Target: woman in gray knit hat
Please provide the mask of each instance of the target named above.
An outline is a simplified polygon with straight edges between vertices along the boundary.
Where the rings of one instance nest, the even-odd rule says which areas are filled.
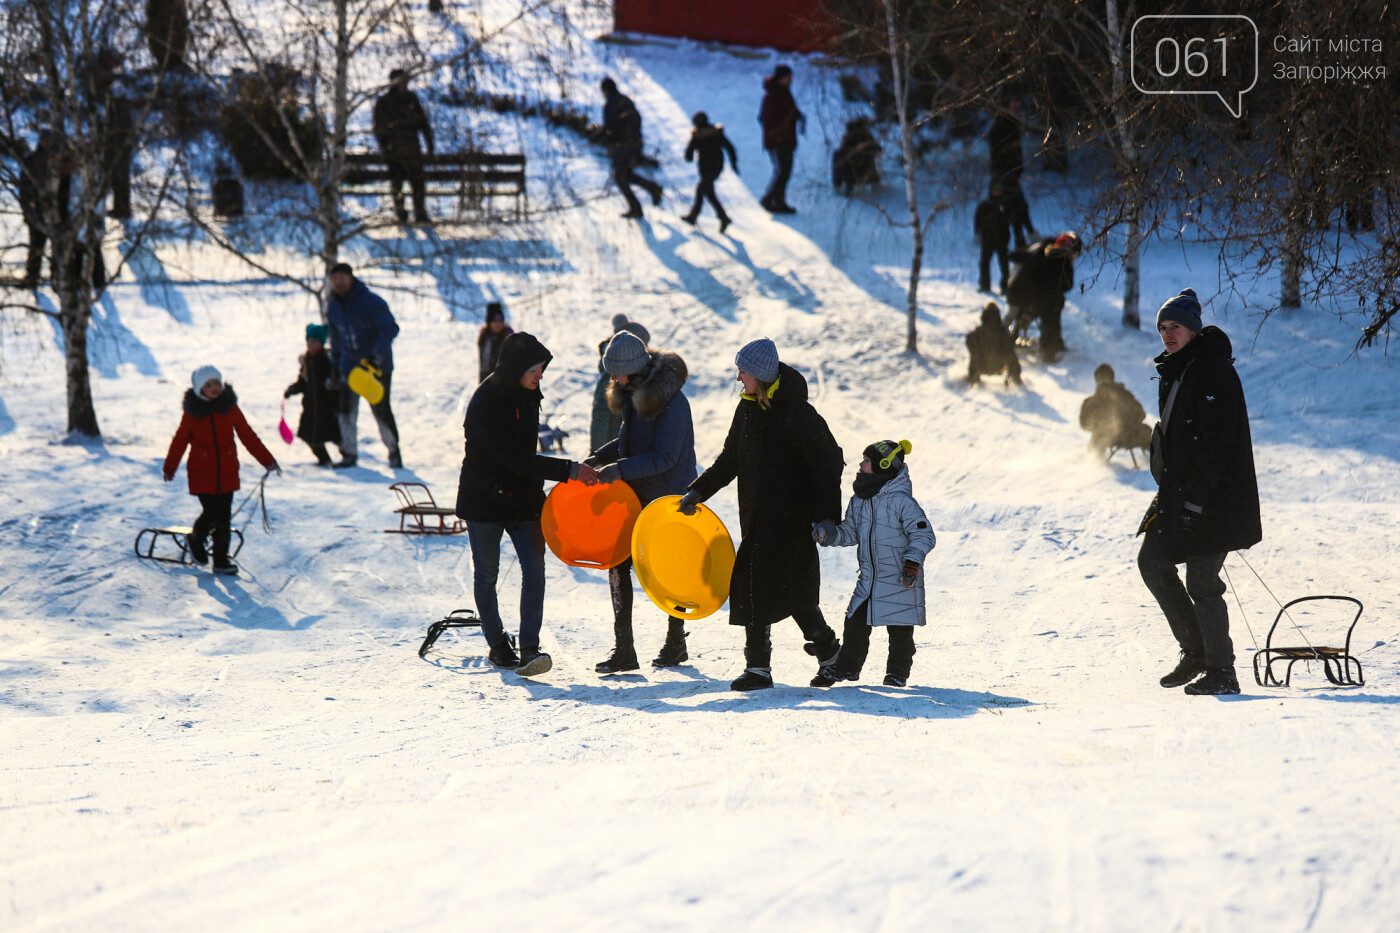
[[[773,341],[763,337],[744,346],[737,355],[738,380],[744,388],[723,448],[713,465],[694,481],[679,506],[686,514],[737,478],[742,541],[738,549],[730,587],[731,624],[746,627],[745,672],[730,685],[737,691],[772,687],[770,630],[773,623],[791,616],[804,633],[806,652],[817,657],[818,667],[834,659],[841,643],[820,612],[820,564],[812,533],[814,522],[839,522],[842,510],[842,453],[823,418],[809,405],[806,379],[780,359]]]

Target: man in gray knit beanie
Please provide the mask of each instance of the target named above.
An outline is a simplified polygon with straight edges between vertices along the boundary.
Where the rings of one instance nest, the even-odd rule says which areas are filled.
[[[779,356],[773,341],[766,337],[752,341],[739,350],[735,359],[736,366],[741,370],[755,377],[761,382],[770,384],[777,379],[779,368]]]
[[[633,376],[645,368],[650,358],[646,345],[639,337],[625,330],[616,334],[609,342],[603,356],[603,367],[610,376]]]

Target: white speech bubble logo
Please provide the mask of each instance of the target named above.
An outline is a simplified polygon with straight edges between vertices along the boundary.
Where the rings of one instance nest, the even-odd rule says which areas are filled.
[[[1237,14],[1213,15],[1164,14],[1140,16],[1134,23],[1130,39],[1131,80],[1140,93],[1151,95],[1213,95],[1219,98],[1231,115],[1238,119],[1242,116],[1244,95],[1254,88],[1258,79],[1258,27],[1249,16]],[[1233,35],[1207,37],[1205,29],[1180,30],[1191,34],[1182,36],[1168,35],[1158,39],[1151,52],[1151,67],[1143,66],[1159,80],[1178,80],[1184,83],[1212,83],[1226,86],[1182,87],[1164,90],[1146,87],[1139,81],[1138,30],[1144,24],[1160,21],[1186,22],[1193,21],[1242,21],[1248,25],[1253,45],[1253,54],[1248,59],[1248,86],[1236,91],[1232,88],[1234,74],[1242,74],[1231,53]],[[1212,56],[1219,44],[1219,61]]]

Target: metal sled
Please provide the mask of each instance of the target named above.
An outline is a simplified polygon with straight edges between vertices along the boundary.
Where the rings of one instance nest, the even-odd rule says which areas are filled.
[[[1363,610],[1362,602],[1350,596],[1328,595],[1302,597],[1288,602],[1279,610],[1266,638],[1266,647],[1254,653],[1253,664],[1255,680],[1259,686],[1289,686],[1292,666],[1300,661],[1307,662],[1317,661],[1322,664],[1324,674],[1331,683],[1338,686],[1364,686],[1364,678],[1360,661],[1351,654],[1350,648],[1353,632]],[[1319,600],[1332,600],[1348,602],[1356,605],[1356,612],[1347,630],[1344,648],[1308,645],[1303,647],[1275,647],[1272,640],[1280,621],[1290,607],[1300,603]],[[1285,676],[1281,682],[1272,668],[1275,663],[1285,663]]]
[[[468,627],[481,627],[481,621],[472,609],[458,609],[452,611],[445,617],[431,624],[428,628],[426,636],[419,649],[418,654],[420,658],[424,657],[443,632],[449,628]],[[517,644],[514,636],[509,636],[512,648]]]
[[[144,528],[138,533],[134,546],[135,555],[140,559],[180,564],[191,564],[187,539],[194,529],[185,525],[160,528]],[[231,528],[229,558],[236,557],[243,544],[243,535],[239,529]],[[177,556],[166,556],[156,553],[158,542],[167,537],[174,545],[177,550]]]
[[[455,517],[455,509],[437,505],[429,489],[425,484],[414,482],[398,482],[389,487],[396,495],[401,505],[395,512],[400,518],[400,528],[384,530],[389,533],[433,535],[456,535],[467,531],[466,523]]]

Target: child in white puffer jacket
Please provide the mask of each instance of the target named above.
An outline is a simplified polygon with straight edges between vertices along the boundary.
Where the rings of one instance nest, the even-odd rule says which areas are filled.
[[[847,611],[842,645],[836,658],[822,667],[810,685],[824,688],[842,680],[858,680],[869,649],[871,626],[886,627],[890,643],[884,685],[902,687],[907,684],[915,652],[913,626],[925,624],[925,600],[921,568],[927,554],[935,545],[935,537],[924,512],[912,496],[912,485],[903,457],[912,450],[911,442],[884,440],[867,446],[843,520],[839,525],[826,521],[815,524],[812,537],[822,546],[858,546],[859,577]]]

